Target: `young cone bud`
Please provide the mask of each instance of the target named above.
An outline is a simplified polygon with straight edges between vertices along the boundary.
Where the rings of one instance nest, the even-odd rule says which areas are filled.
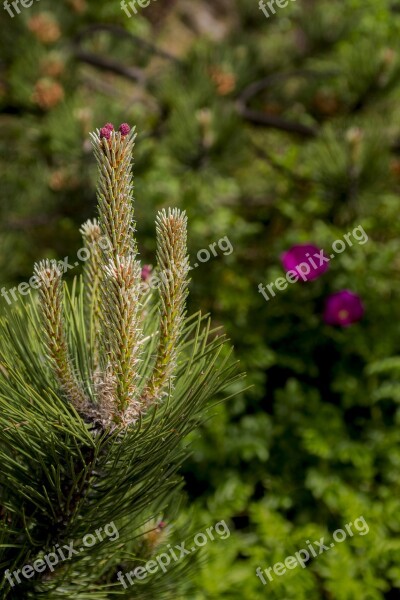
[[[167,393],[167,389],[172,383],[173,376],[177,361],[179,340],[181,336],[185,317],[188,289],[189,259],[187,253],[187,218],[185,213],[175,209],[168,209],[168,212],[164,210],[158,213],[156,224],[157,238],[157,259],[160,272],[160,283],[159,287],[160,301],[160,327],[157,353],[152,376],[142,395],[143,402],[147,405],[160,400]]]
[[[90,346],[93,350],[93,367],[95,371],[98,367],[99,355],[99,330],[101,318],[100,299],[100,286],[102,277],[101,264],[101,256],[102,250],[99,244],[103,245],[101,241],[101,231],[98,221],[95,219],[86,221],[81,227],[80,232],[83,238],[85,248],[88,252],[88,258],[85,263],[84,271],[85,293],[85,314],[88,333],[88,338],[90,342]]]
[[[109,246],[100,254],[99,268],[102,273],[100,302],[101,324],[101,340],[100,345],[103,364],[99,376],[98,395],[104,420],[120,424],[127,424],[135,421],[140,411],[138,387],[138,372],[139,350],[142,339],[140,324],[141,319],[139,298],[141,286],[141,265],[136,259],[136,243],[134,237],[132,165],[132,152],[135,136],[134,132],[125,128],[123,132],[109,130],[109,137],[92,134],[92,139],[99,170],[98,201],[99,225],[102,234]]]
[[[56,261],[45,260],[35,265],[35,273],[41,284],[39,289],[40,307],[45,336],[45,342],[50,360],[55,374],[61,388],[67,397],[77,410],[83,411],[87,404],[86,399],[76,377],[71,360],[69,356],[63,318],[63,290],[62,273]]]

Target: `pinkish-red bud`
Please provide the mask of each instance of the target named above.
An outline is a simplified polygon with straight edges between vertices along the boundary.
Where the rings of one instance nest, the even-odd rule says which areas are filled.
[[[142,281],[146,281],[150,278],[152,270],[152,266],[150,265],[144,265],[141,272],[141,277]]]
[[[103,128],[103,129],[107,129],[106,128],[110,130],[111,131],[115,130],[114,129],[114,125],[111,123],[106,123]]]
[[[129,134],[131,130],[130,126],[126,123],[122,123],[119,128],[119,132],[120,132],[122,136],[125,136]]]
[[[109,128],[105,127],[104,127],[100,129],[100,139],[102,139],[104,138],[108,140],[111,138],[111,131]]]

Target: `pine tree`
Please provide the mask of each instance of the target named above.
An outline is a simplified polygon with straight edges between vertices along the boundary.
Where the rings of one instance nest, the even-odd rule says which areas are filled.
[[[188,566],[180,563],[136,586],[125,588],[117,581],[117,572],[126,572],[150,558],[156,547],[174,538],[161,520],[165,516],[170,522],[179,503],[182,482],[176,472],[188,453],[183,440],[203,419],[205,406],[238,377],[223,335],[211,329],[209,321],[199,313],[188,317],[185,308],[190,269],[187,248],[187,216],[178,209],[163,210],[156,215],[158,276],[152,279],[156,292],[142,280],[142,267],[138,257],[132,199],[132,152],[136,133],[125,123],[116,132],[110,123],[91,135],[98,168],[98,218],[85,223],[81,229],[84,242],[85,273],[83,279],[75,280],[71,289],[63,282],[63,267],[55,260],[38,262],[33,282],[39,293],[22,307],[8,310],[0,321],[0,420],[1,424],[0,523],[1,568],[7,573],[0,581],[1,598],[108,598],[115,595],[128,598],[177,597],[179,586],[177,576]],[[46,554],[59,552],[64,544],[74,543],[73,548],[81,548],[86,536],[111,523],[119,536],[87,547],[49,570],[18,573],[25,565],[40,565]]]

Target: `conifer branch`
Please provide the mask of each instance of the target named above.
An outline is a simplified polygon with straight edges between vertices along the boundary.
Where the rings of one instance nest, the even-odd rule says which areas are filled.
[[[177,361],[179,340],[181,336],[186,312],[186,301],[188,289],[189,258],[187,254],[187,218],[185,213],[175,209],[168,209],[168,212],[164,210],[158,213],[156,222],[157,242],[157,258],[160,275],[159,293],[160,297],[160,327],[157,354],[151,379],[144,391],[142,397],[143,403],[147,405],[159,400],[167,393],[166,388],[171,384]]]
[[[35,265],[35,273],[40,282],[39,294],[41,315],[45,337],[45,342],[53,369],[59,384],[67,397],[77,410],[81,411],[86,408],[87,401],[76,376],[69,353],[63,318],[63,284],[61,271],[56,261],[45,260]]]
[[[153,555],[171,532],[163,521],[154,522],[151,531],[142,527],[156,515],[177,513],[180,484],[176,473],[186,455],[182,442],[194,429],[206,404],[237,379],[227,356],[220,360],[223,341],[213,335],[206,320],[199,312],[187,320],[185,316],[189,266],[187,251],[187,217],[177,209],[159,212],[157,219],[157,260],[161,278],[159,307],[152,302],[150,281],[148,292],[142,284],[152,273],[148,266],[142,269],[135,253],[130,153],[134,141],[128,125],[123,124],[116,133],[110,123],[92,136],[100,169],[99,221],[87,221],[81,230],[88,251],[82,287],[76,279],[70,290],[62,281],[62,267],[55,261],[43,261],[34,265],[39,299],[37,317],[35,300],[29,299],[25,311],[5,308],[0,317],[0,437],[0,512],[1,564],[9,575],[0,580],[0,598],[107,598],[114,595],[131,596],[131,592],[115,589],[123,565],[130,571]],[[119,540],[110,551],[108,544],[85,544],[85,551],[64,558],[59,543],[68,540],[77,547],[99,525],[96,534],[112,525],[116,533],[109,540]],[[140,598],[170,597],[172,588],[161,576],[147,583]],[[40,568],[32,579],[24,576],[26,565],[44,561],[52,555],[68,562],[46,573]],[[147,411],[171,391],[165,411]],[[85,320],[85,303],[89,311],[89,321]],[[173,376],[180,378],[173,390]]]

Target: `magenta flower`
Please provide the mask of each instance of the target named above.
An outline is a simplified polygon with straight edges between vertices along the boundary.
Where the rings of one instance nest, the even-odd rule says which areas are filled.
[[[130,126],[126,123],[122,123],[119,128],[119,132],[120,132],[122,136],[125,136],[129,134],[131,130]]]
[[[333,294],[332,294],[327,298],[323,318],[325,322],[330,325],[337,325],[342,327],[346,327],[360,320],[364,313],[364,308],[360,297],[349,290],[342,290]]]
[[[104,129],[109,129],[111,131],[115,130],[114,129],[114,125],[111,123],[107,123],[104,125]]]
[[[281,261],[286,272],[294,271],[305,281],[309,281],[319,278],[329,267],[329,258],[325,255],[323,250],[312,244],[293,245],[291,248],[281,255]]]

